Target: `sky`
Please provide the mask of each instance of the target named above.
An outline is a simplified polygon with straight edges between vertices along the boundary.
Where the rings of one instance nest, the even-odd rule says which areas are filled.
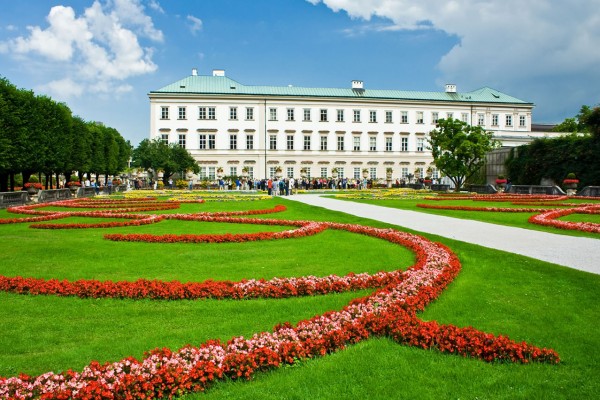
[[[456,84],[460,93],[487,86],[534,104],[533,123],[557,123],[578,113],[582,105],[600,104],[600,0],[428,0],[43,0],[0,0],[0,75],[19,87],[67,104],[74,114],[88,121],[99,121],[116,129],[135,146],[149,135],[149,107],[148,93],[188,76],[195,67],[200,75],[211,75],[213,69],[224,69],[227,76],[245,85],[264,85],[345,88],[355,79],[363,80],[366,89],[443,91],[446,83]]]

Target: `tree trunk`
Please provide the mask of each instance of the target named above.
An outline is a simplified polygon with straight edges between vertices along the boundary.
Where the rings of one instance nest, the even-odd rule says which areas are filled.
[[[8,174],[6,173],[0,173],[0,192],[7,192],[8,190]],[[14,187],[13,189],[10,191],[14,191]]]
[[[14,172],[10,172],[9,175],[10,190],[14,192],[15,186],[15,176]]]

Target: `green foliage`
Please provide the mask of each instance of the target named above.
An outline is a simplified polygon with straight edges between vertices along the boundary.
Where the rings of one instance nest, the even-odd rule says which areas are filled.
[[[174,143],[168,144],[159,139],[151,140],[145,139],[140,142],[138,147],[133,150],[132,157],[133,165],[147,170],[151,169],[155,171],[161,170],[164,172],[163,181],[166,184],[169,178],[176,173],[190,170],[195,173],[199,173],[199,167],[194,159],[187,150]]]
[[[481,126],[471,126],[459,120],[450,118],[438,120],[437,129],[430,132],[430,146],[436,167],[454,183],[457,191],[461,188],[463,184],[477,173],[485,163],[485,157],[488,152],[499,146],[499,142],[492,138],[492,132],[485,132]]]
[[[569,173],[574,173],[578,178],[582,186],[595,185],[600,185],[600,165],[597,160],[600,153],[600,135],[590,136],[567,135],[567,136],[552,139],[544,138],[534,140],[530,144],[511,149],[507,162],[507,170],[513,184],[539,184],[544,177],[559,183]]]
[[[132,147],[121,136],[117,131],[97,123],[86,123],[80,118],[72,115],[71,111],[67,105],[57,102],[46,96],[35,96],[33,92],[17,88],[4,78],[0,78],[0,191],[7,191],[7,178],[21,172],[25,181],[34,173],[42,172],[49,177],[61,173],[68,177],[75,171],[82,173],[102,173],[114,175],[124,169],[127,165]]]
[[[595,113],[597,119],[600,112],[596,106],[594,109],[586,105],[583,105],[580,110],[579,114],[572,118],[567,118],[561,123],[555,126],[552,130],[555,132],[582,133],[593,132],[594,118],[593,116],[591,121],[589,120],[592,114]],[[600,126],[598,124],[599,120],[596,120],[596,127]]]

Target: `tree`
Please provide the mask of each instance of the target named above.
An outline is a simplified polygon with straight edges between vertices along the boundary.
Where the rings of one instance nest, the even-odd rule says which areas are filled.
[[[438,120],[437,128],[430,132],[429,144],[436,167],[454,183],[456,192],[460,190],[461,186],[484,165],[486,154],[495,148],[499,147],[500,143],[492,137],[492,133],[484,130],[479,126],[472,126],[459,120],[450,118]]]
[[[555,126],[551,131],[558,132],[581,133],[590,133],[590,127],[587,121],[594,110],[591,107],[586,105],[582,105],[579,114],[572,118],[567,118],[561,123]],[[597,109],[598,107],[594,108]]]
[[[200,171],[196,161],[187,150],[174,143],[168,144],[159,139],[152,140],[144,139],[140,143],[133,151],[132,156],[133,165],[148,170],[152,170],[156,171],[161,170],[164,172],[163,181],[166,185],[169,178],[173,176],[175,173],[190,170],[197,174]]]

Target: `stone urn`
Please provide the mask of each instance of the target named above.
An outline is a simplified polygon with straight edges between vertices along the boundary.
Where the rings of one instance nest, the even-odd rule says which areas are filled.
[[[363,170],[362,175],[364,179],[365,177],[365,180],[368,176],[368,172],[367,170]]]

